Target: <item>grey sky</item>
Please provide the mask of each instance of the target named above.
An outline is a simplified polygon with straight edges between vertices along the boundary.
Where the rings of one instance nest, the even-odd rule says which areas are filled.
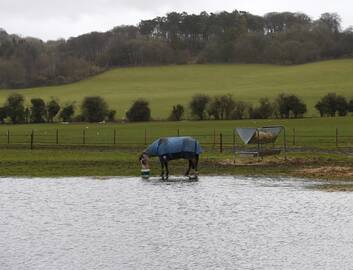
[[[315,19],[325,12],[336,12],[342,17],[344,29],[353,24],[353,4],[352,0],[311,0],[270,0],[266,1],[260,0],[164,0],[62,0],[0,0],[0,28],[4,28],[7,32],[18,34],[22,36],[31,36],[41,38],[45,40],[49,39],[66,38],[93,31],[106,31],[118,25],[127,24],[136,24],[142,19],[148,19],[164,15],[168,12],[173,11],[185,11],[189,13],[198,13],[204,10],[210,12],[215,12],[224,10],[231,11],[235,9],[247,11],[254,14],[261,15],[273,11],[289,11],[294,12],[299,11],[307,14]]]

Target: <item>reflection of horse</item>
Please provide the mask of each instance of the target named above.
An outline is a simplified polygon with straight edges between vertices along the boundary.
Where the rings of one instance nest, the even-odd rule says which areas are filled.
[[[144,151],[140,157],[140,161],[143,168],[148,168],[148,157],[158,156],[160,161],[161,167],[161,179],[168,179],[169,173],[168,162],[171,160],[180,159],[184,159],[188,160],[188,168],[184,175],[190,177],[190,170],[193,169],[194,171],[194,177],[196,178],[198,173],[197,171],[198,167],[199,155],[203,152],[197,140],[193,138],[189,137],[170,137],[166,138],[162,138],[158,139],[148,146]]]

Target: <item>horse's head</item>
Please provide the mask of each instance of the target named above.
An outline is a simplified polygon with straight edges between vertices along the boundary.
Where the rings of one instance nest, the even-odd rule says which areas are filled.
[[[139,158],[139,162],[141,163],[142,168],[147,169],[149,168],[149,163],[148,165],[149,157],[146,153],[142,153]]]

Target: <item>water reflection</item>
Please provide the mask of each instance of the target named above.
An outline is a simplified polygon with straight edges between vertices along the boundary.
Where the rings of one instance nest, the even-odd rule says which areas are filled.
[[[90,179],[77,178],[61,179],[0,179],[0,269],[37,269],[230,269],[349,269],[353,263],[352,253],[353,239],[352,227],[353,223],[353,196],[349,193],[327,193],[304,188],[313,184],[299,180],[262,178],[202,177],[199,181],[189,182],[174,177],[166,183],[158,179],[142,180],[138,178]]]

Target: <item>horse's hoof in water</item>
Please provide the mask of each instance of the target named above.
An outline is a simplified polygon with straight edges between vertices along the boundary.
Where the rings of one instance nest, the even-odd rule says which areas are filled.
[[[198,180],[198,175],[196,174],[192,174],[194,175],[190,175],[188,176],[189,180]]]

